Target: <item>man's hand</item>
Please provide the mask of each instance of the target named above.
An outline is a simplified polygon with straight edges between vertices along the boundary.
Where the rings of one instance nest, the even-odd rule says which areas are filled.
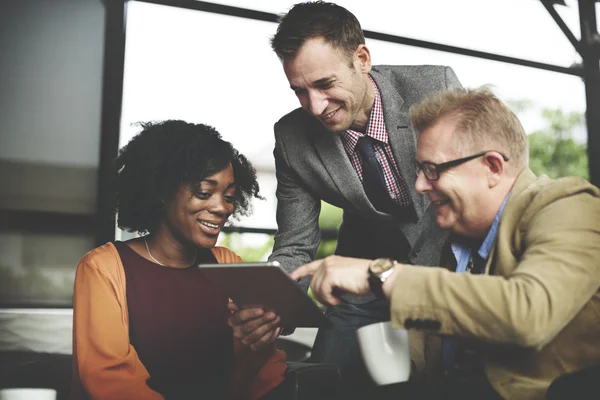
[[[356,294],[364,294],[369,292],[368,277],[368,269],[370,260],[344,257],[338,256],[330,256],[325,259],[314,261],[296,269],[289,275],[292,279],[297,280],[306,276],[312,275],[311,287],[314,297],[320,302],[325,305],[334,306],[339,304],[340,300],[337,291],[343,291]]]
[[[280,317],[272,311],[268,311],[258,308],[239,309],[235,303],[229,301],[228,308],[232,313],[228,320],[229,327],[232,327],[234,337],[238,339],[244,344],[250,346],[252,350],[259,350],[265,346],[274,342],[279,335],[281,328],[277,327],[280,322]]]

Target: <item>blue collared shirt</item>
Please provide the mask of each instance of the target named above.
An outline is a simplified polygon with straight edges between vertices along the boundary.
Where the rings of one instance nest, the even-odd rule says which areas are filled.
[[[496,238],[502,213],[504,209],[511,192],[509,192],[503,201],[483,242],[477,251],[478,254],[486,263]],[[456,241],[451,243],[452,250],[457,262],[456,273],[464,273],[467,269],[468,264],[471,257],[471,253],[472,249],[462,242]],[[447,367],[453,363],[457,345],[455,338],[446,338],[443,342],[442,354],[444,363]]]

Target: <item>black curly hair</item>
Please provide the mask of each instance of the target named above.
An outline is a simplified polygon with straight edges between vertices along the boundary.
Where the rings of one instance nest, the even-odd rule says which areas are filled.
[[[138,134],[120,151],[116,161],[116,211],[118,215],[118,224],[120,228],[131,232],[152,233],[158,228],[162,215],[162,206],[171,199],[182,184],[187,184],[192,188],[205,178],[221,171],[231,164],[233,168],[236,190],[234,215],[248,215],[251,211],[251,198],[261,198],[255,170],[245,156],[239,153],[229,142],[222,140],[221,136],[213,127],[202,124],[194,124],[179,120],[168,120],[156,122],[141,122],[142,131]]]

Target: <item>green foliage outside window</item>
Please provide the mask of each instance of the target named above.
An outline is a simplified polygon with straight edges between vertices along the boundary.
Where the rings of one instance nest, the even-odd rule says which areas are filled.
[[[255,245],[250,246],[246,245],[240,245],[241,241],[241,233],[224,233],[218,245],[232,250],[246,262],[265,261],[273,246],[273,236],[269,235],[263,235],[268,236],[268,240],[262,244],[257,246]]]
[[[321,213],[319,217],[319,224],[322,230],[338,231],[342,220],[342,215],[343,211],[339,208],[324,202],[321,203]],[[316,256],[317,259],[321,259],[333,254],[334,254],[337,243],[337,239],[322,239],[317,251]]]
[[[578,176],[588,179],[588,160],[585,145],[577,143],[573,138],[573,130],[582,129],[584,122],[583,114],[576,112],[566,113],[559,109],[546,109],[541,113],[547,125],[544,129],[529,134],[530,156],[530,168],[538,175],[544,174],[552,178],[557,178],[567,176]]]

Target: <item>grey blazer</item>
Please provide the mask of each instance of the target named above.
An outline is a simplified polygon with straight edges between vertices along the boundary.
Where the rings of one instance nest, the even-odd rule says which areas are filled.
[[[269,260],[277,260],[289,271],[313,260],[320,241],[320,230],[318,222],[322,200],[343,209],[344,214],[336,253],[355,257],[374,258],[394,254],[372,250],[391,236],[388,232],[398,230],[407,241],[411,252],[397,258],[407,258],[413,263],[421,265],[436,265],[439,261],[441,249],[447,235],[437,228],[435,222],[435,210],[429,208],[429,201],[425,196],[415,193],[416,170],[414,164],[416,152],[416,136],[409,123],[408,112],[410,106],[421,101],[427,95],[452,87],[461,87],[460,83],[451,68],[440,66],[374,66],[370,73],[381,94],[386,128],[389,134],[393,156],[412,199],[414,218],[408,219],[379,212],[371,204],[355,171],[343,147],[340,137],[328,131],[311,115],[299,108],[286,115],[275,124],[275,156],[277,184],[277,216],[278,230],[275,236],[274,248]],[[350,296],[349,301],[360,303],[372,300],[372,295],[358,297]]]

